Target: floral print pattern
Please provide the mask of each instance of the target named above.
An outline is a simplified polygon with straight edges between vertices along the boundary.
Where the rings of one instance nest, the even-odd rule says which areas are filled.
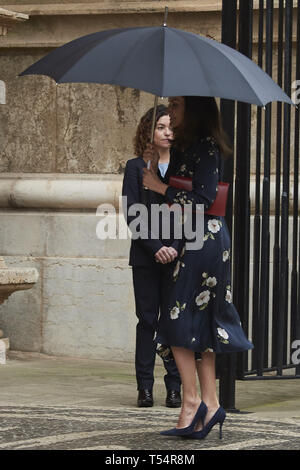
[[[229,285],[226,286],[226,291],[225,300],[229,303],[233,302],[232,301],[231,286]]]
[[[202,277],[206,278],[205,279],[202,283],[202,287],[203,285],[207,285],[209,287],[213,287],[217,284],[217,280],[216,277],[208,277],[207,273],[202,273]]]
[[[168,362],[169,360],[173,360],[173,356],[170,348],[169,347],[165,347],[164,345],[159,344],[157,345],[157,349],[156,351],[159,356],[165,361]]]
[[[230,342],[228,340],[229,336],[225,329],[218,327],[217,330],[217,334],[218,338],[222,343],[227,344]]]
[[[179,258],[175,266],[173,273],[173,280],[175,283],[177,279],[179,274],[179,271],[181,267],[185,267],[185,264],[182,259],[184,255],[186,247],[184,245],[179,256]]]
[[[217,234],[221,229],[222,225],[222,221],[217,219],[210,219],[207,224],[208,231],[205,234],[203,238],[204,242],[205,241],[209,238],[213,240],[215,240],[215,238],[214,234]]]
[[[202,310],[207,307],[208,303],[210,299],[210,292],[209,290],[205,290],[198,295],[195,300],[196,304],[200,307],[200,310]]]
[[[173,320],[177,319],[179,317],[179,313],[185,309],[186,305],[186,303],[185,303],[182,305],[180,305],[179,301],[176,301],[176,306],[173,307],[170,312],[170,318]]]
[[[204,204],[204,210],[207,210],[214,200],[216,196],[218,179],[218,168],[216,164],[218,161],[217,156],[218,150],[216,140],[212,137],[206,137],[199,140],[195,147],[199,147],[199,143],[205,148],[208,155],[210,155],[210,160],[208,168],[204,171],[200,171],[205,164],[205,160],[201,154],[200,156],[197,148],[184,152],[183,157],[176,171],[177,176],[193,177],[193,187],[196,187],[191,191],[181,190],[171,187],[167,188],[166,195],[167,202],[178,203],[182,205],[187,204],[192,204],[194,205],[202,203]],[[209,191],[209,203],[206,201],[199,201],[198,189]],[[212,186],[205,184],[207,177],[207,170],[213,176],[215,184]]]

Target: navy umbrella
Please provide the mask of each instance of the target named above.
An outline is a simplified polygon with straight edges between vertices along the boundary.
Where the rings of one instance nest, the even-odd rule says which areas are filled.
[[[282,101],[293,104],[291,100],[273,80],[270,76],[251,60],[234,49],[212,39],[181,30],[163,26],[156,27],[142,27],[107,30],[90,34],[71,41],[49,53],[24,71],[20,75],[40,74],[49,76],[59,83],[89,82],[124,86],[139,89],[161,97],[197,95],[225,98],[263,106],[272,101]]]
[[[294,104],[284,91],[274,82],[270,76],[251,60],[234,49],[206,37],[166,26],[167,8],[166,6],[164,26],[154,27],[142,27],[107,30],[90,34],[71,41],[54,50],[22,72],[19,76],[36,74],[49,76],[59,83],[67,83],[86,82],[117,85],[142,90],[156,95],[155,108],[157,103],[157,97],[180,96],[210,96],[236,100],[262,106],[273,101],[282,101],[290,104]],[[155,111],[153,115],[152,136],[153,141]]]

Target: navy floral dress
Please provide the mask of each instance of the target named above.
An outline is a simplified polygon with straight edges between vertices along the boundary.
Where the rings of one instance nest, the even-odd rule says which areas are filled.
[[[204,214],[204,242],[201,249],[186,250],[186,240],[182,239],[178,258],[174,265],[169,283],[169,291],[165,293],[165,304],[161,312],[157,329],[154,339],[158,346],[157,352],[163,359],[167,361],[173,358],[170,346],[180,346],[194,351],[196,359],[201,358],[201,352],[210,351],[218,353],[227,353],[252,349],[253,345],[246,337],[241,325],[240,319],[236,309],[232,302],[230,251],[230,234],[224,217]],[[164,197],[164,202],[170,203],[187,204],[204,204],[204,210],[208,210],[216,197],[219,178],[219,149],[213,137],[208,136],[200,139],[184,152],[172,151],[170,164],[163,181],[167,184],[170,175],[193,177],[193,191],[186,191],[172,187],[168,188]]]

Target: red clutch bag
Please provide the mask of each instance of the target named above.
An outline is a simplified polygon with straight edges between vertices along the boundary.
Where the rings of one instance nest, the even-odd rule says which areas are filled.
[[[210,209],[204,212],[206,214],[212,215],[225,216],[226,212],[226,208],[227,200],[228,195],[229,183],[223,182],[218,182],[218,189],[217,193],[216,198],[210,208]],[[178,189],[182,189],[188,191],[192,191],[193,188],[192,183],[192,178],[187,177],[175,176],[170,176],[169,181],[169,185]]]

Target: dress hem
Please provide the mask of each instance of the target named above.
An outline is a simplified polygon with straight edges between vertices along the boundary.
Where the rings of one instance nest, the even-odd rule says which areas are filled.
[[[244,352],[250,350],[251,350],[255,347],[249,341],[249,346],[241,348],[221,350],[214,348],[210,346],[203,346],[197,349],[180,344],[174,344],[170,345],[162,341],[157,338],[153,341],[157,344],[156,352],[163,360],[167,362],[170,360],[174,360],[173,354],[171,348],[172,347],[179,347],[190,350],[196,354],[194,355],[200,355],[206,352],[212,352],[216,354],[227,354],[240,352]]]

